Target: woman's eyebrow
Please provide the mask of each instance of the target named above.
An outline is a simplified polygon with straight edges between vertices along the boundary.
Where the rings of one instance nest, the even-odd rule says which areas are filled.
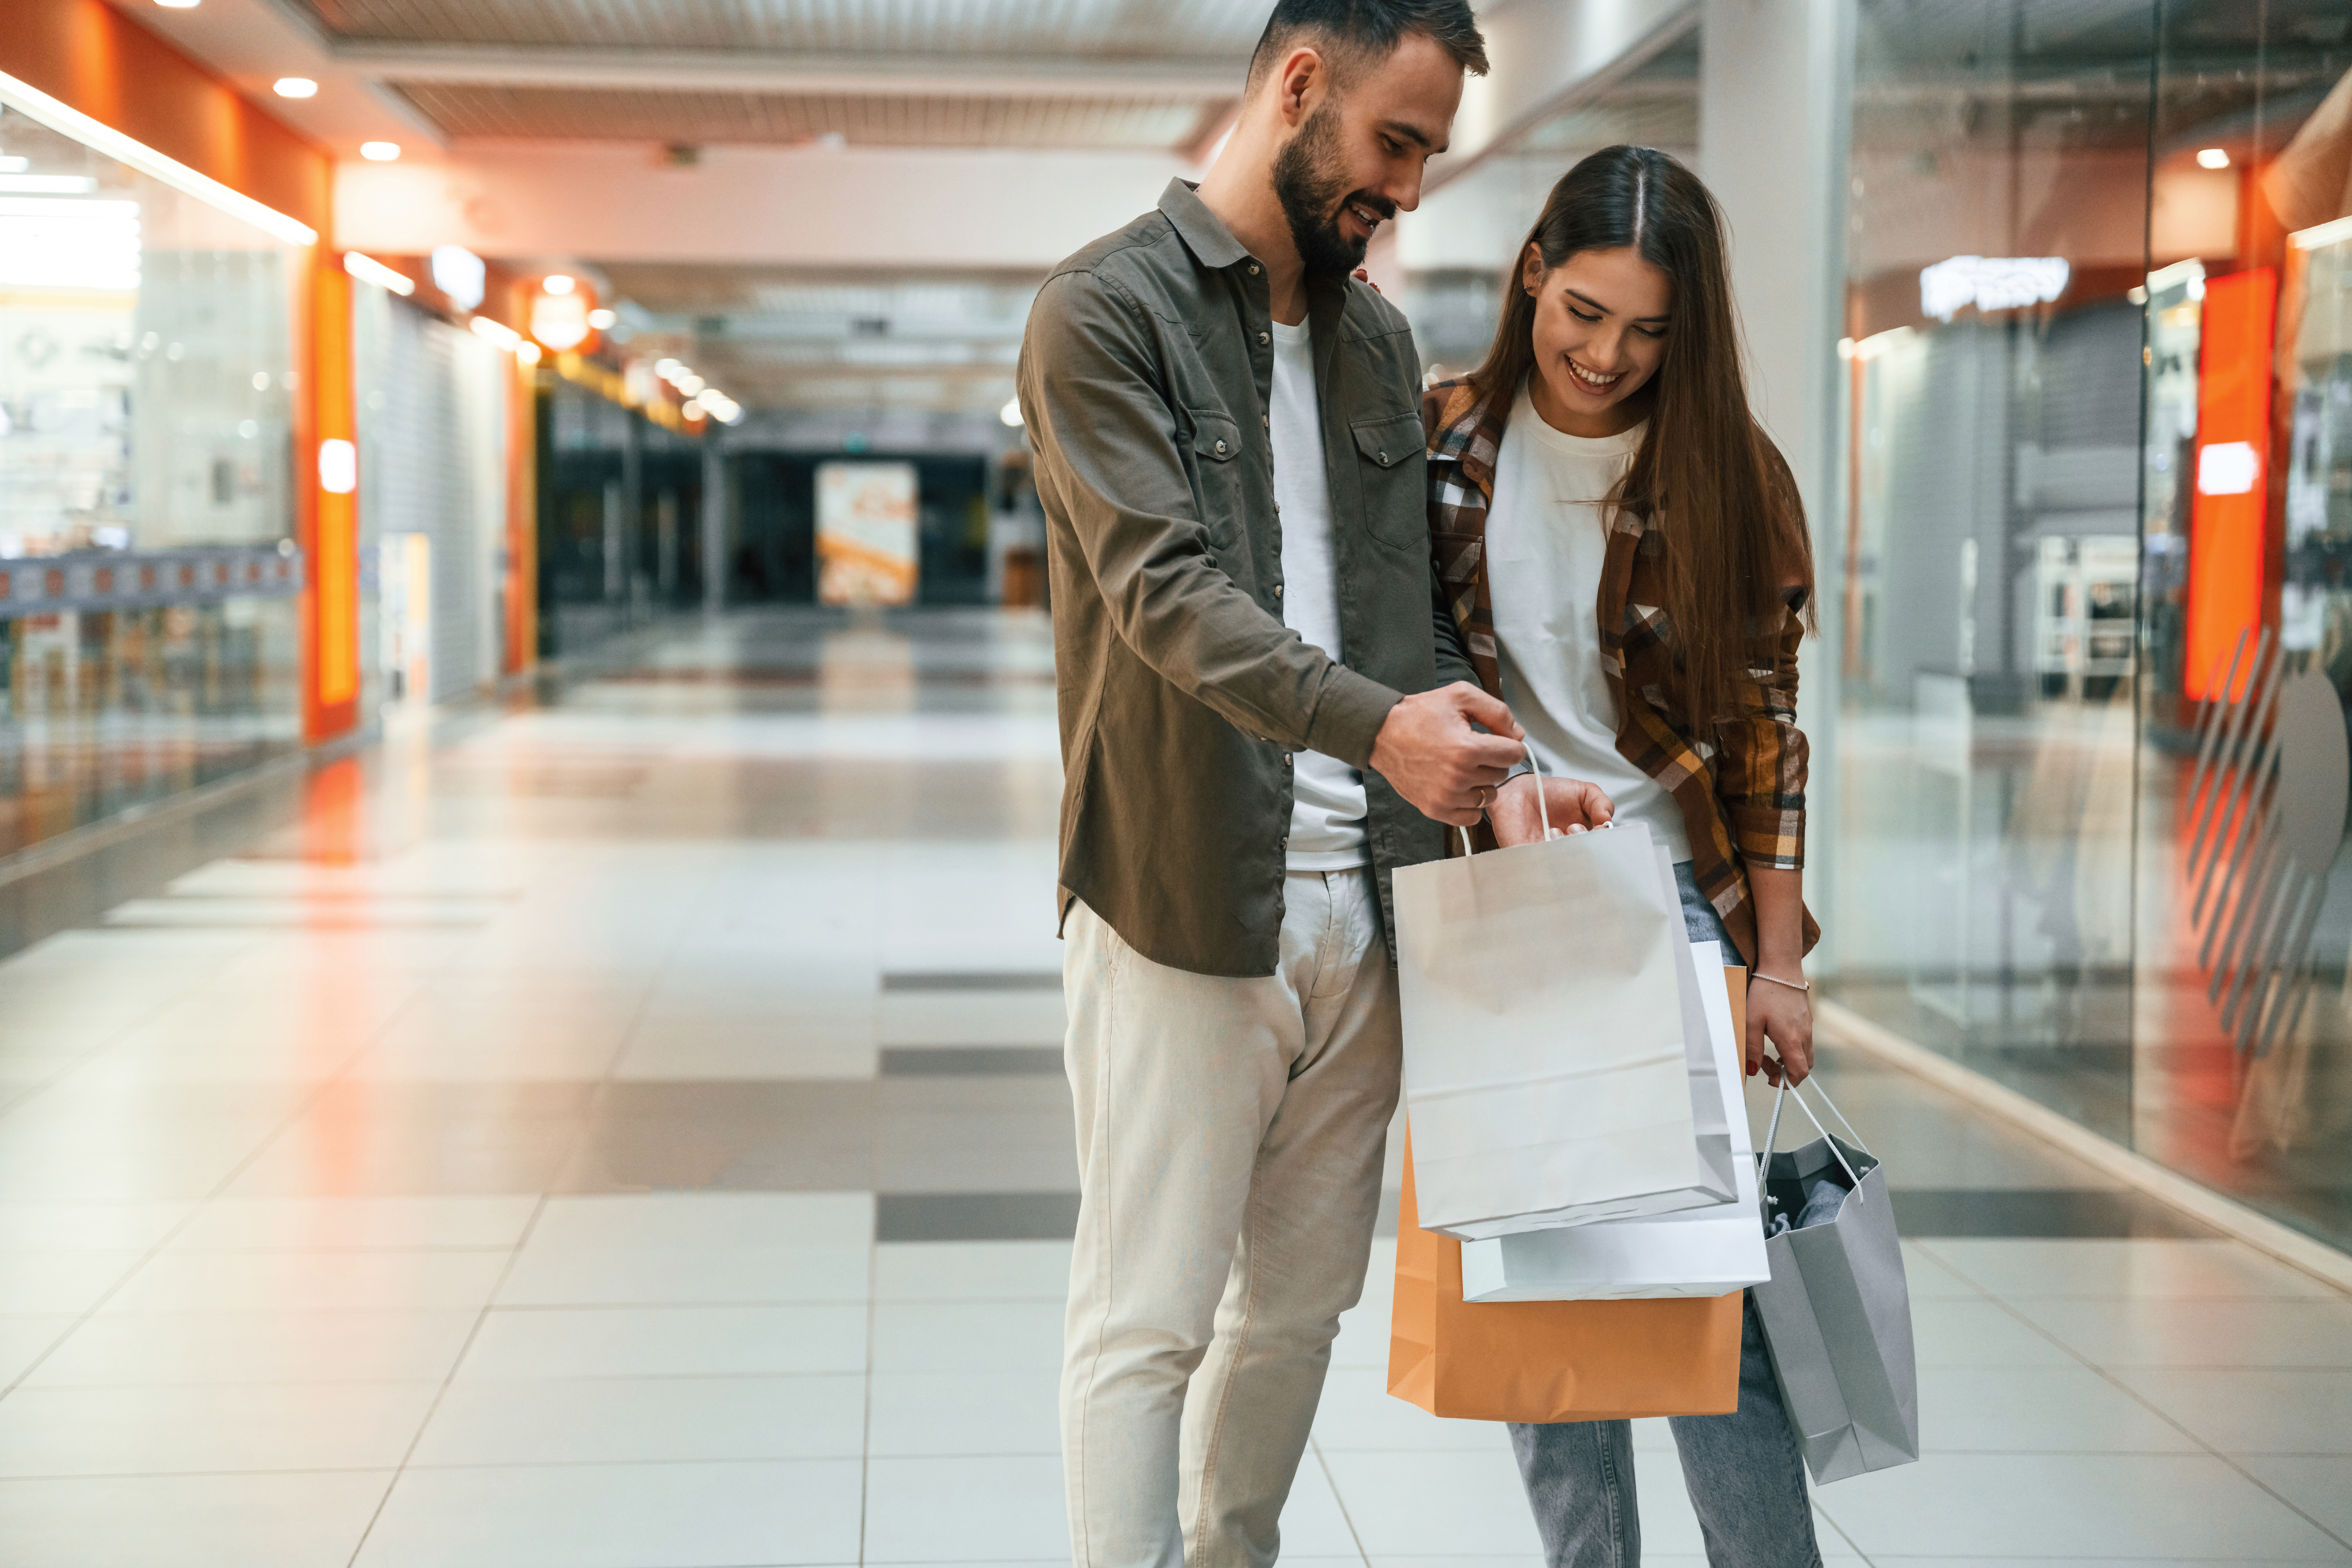
[[[1564,291],[1582,302],[1591,310],[1604,315],[1613,314],[1607,308],[1574,288],[1564,288]],[[1635,319],[1639,322],[1668,322],[1671,317],[1666,312]]]

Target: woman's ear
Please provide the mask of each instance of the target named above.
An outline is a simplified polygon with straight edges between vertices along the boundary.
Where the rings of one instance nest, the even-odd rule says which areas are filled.
[[[1524,291],[1532,298],[1538,294],[1548,269],[1544,266],[1539,247],[1531,241],[1527,247],[1523,257],[1521,280]]]

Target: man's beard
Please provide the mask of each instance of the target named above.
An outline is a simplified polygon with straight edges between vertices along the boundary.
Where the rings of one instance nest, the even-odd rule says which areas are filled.
[[[1295,247],[1307,275],[1351,273],[1363,264],[1369,240],[1350,240],[1338,226],[1344,199],[1356,201],[1389,218],[1393,216],[1393,204],[1364,192],[1349,193],[1337,154],[1339,118],[1335,102],[1325,100],[1277,155],[1273,165],[1273,185],[1292,232]]]

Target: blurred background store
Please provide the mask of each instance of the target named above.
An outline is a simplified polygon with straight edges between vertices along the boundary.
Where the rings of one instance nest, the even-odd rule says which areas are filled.
[[[57,863],[149,814],[347,755],[445,712],[488,710],[623,650],[746,627],[1011,627],[1034,684],[1046,580],[1011,374],[1029,300],[1054,261],[1205,168],[1223,137],[1265,0],[674,5],[617,0],[12,0],[0,56],[0,884]],[[1801,478],[1815,542],[1822,636],[1807,648],[1802,720],[1814,745],[1810,895],[1827,936],[1811,962],[1832,1032],[1952,1065],[2239,1205],[2275,1247],[2352,1248],[2352,868],[2345,862],[2352,610],[2352,11],[2338,0],[1499,0],[1481,13],[1496,70],[1472,87],[1423,203],[1376,242],[1372,275],[1412,321],[1430,376],[1460,373],[1484,353],[1507,267],[1548,186],[1585,152],[1645,142],[1692,162],[1726,203],[1758,409]],[[932,667],[902,649],[904,669],[984,687],[982,664]]]

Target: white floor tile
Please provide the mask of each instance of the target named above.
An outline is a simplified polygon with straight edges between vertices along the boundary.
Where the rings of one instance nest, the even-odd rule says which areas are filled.
[[[94,1204],[68,1202],[43,1204],[0,1201],[0,1258],[18,1253],[90,1252],[141,1253],[163,1241],[175,1226],[195,1211],[195,1205],[181,1203]]]
[[[876,1298],[885,1301],[1041,1301],[1059,1303],[1066,1300],[1073,1248],[1068,1242],[938,1242],[883,1244],[876,1248]]]
[[[709,1377],[470,1380],[453,1386],[438,1405],[409,1463],[431,1467],[572,1463],[858,1458],[866,1436],[865,1380],[853,1373],[794,1377]]]
[[[2314,1367],[2352,1370],[2352,1301],[2327,1300],[2246,1299],[2231,1300],[2141,1298],[2121,1300],[2031,1298],[2017,1300],[2017,1310],[2085,1359],[2105,1366]]]
[[[39,1477],[314,1469],[379,1469],[397,1467],[438,1391],[435,1384],[341,1384],[92,1388],[20,1388],[0,1402],[0,1476]]]
[[[136,1270],[143,1255],[137,1252],[63,1252],[0,1256],[0,1275],[5,1275],[5,1305],[10,1311],[42,1314],[78,1314],[88,1311]]]
[[[2182,1300],[2286,1298],[2342,1299],[2326,1284],[2233,1241],[2156,1238],[2105,1239],[2039,1239],[1938,1238],[1918,1245],[1959,1275],[1996,1295],[2010,1297],[2156,1297]]]
[[[2078,1366],[1928,1368],[1919,1375],[1920,1436],[1926,1450],[1956,1452],[2189,1453],[2201,1451],[2198,1443],[2175,1425],[2095,1372]]]
[[[1490,1453],[1461,1452],[1409,1454],[1329,1452],[1326,1458],[1338,1495],[1368,1556],[1376,1563],[1393,1556],[1510,1556],[1534,1561],[1540,1558],[1540,1544],[1518,1474],[1513,1463]]]
[[[871,1380],[870,1452],[878,1457],[939,1457],[961,1455],[1024,1455],[1051,1457],[1060,1453],[1057,1373],[1049,1369],[1017,1372],[877,1373]]]
[[[0,1387],[5,1387],[22,1375],[79,1320],[73,1314],[37,1314],[0,1313]]]
[[[2217,1458],[2163,1456],[1930,1454],[1918,1464],[1842,1480],[1819,1493],[1819,1505],[1872,1560],[1906,1552],[1942,1552],[1955,1557],[2124,1556],[2150,1561],[2210,1559],[2352,1563],[2352,1554]]]
[[[1916,1346],[1919,1367],[2022,1367],[2074,1365],[2077,1362],[2069,1351],[1992,1300],[1927,1298],[1910,1301]]]
[[[299,1251],[240,1253],[165,1251],[152,1259],[108,1300],[104,1310],[142,1312],[200,1310],[421,1309],[478,1307],[486,1302],[510,1258],[505,1250]]]
[[[720,1244],[691,1247],[641,1247],[598,1249],[526,1247],[496,1295],[498,1305],[508,1307],[656,1304],[733,1304],[864,1301],[868,1294],[871,1247],[863,1242],[851,1247],[769,1247]]]
[[[203,1205],[171,1242],[176,1251],[207,1251],[484,1248],[509,1248],[518,1244],[541,1200],[524,1195],[452,1196],[221,1198]]]
[[[2352,1455],[2352,1370],[2242,1368],[2211,1369],[2134,1366],[2116,1369],[2114,1375],[2137,1394],[2206,1444],[2227,1454]]]
[[[1062,1360],[1063,1313],[1060,1302],[883,1302],[874,1309],[874,1368],[878,1372],[956,1372],[991,1369],[1056,1372]]]
[[[408,1470],[402,1475],[354,1565],[359,1568],[736,1568],[740,1565],[843,1564],[858,1561],[859,1465],[855,1460],[801,1460],[758,1463],[604,1465]]]
[[[44,1568],[114,1568],[126,1564],[169,1564],[173,1568],[338,1568],[348,1562],[392,1479],[390,1473],[344,1472],[0,1480],[0,1548],[9,1562]]]
[[[875,1200],[866,1193],[697,1194],[550,1197],[531,1230],[526,1252],[581,1248],[730,1247],[859,1247],[871,1242]]]
[[[1370,1452],[1471,1452],[1494,1457],[1506,1465],[1511,1463],[1507,1431],[1503,1423],[1442,1419],[1387,1393],[1385,1373],[1351,1367],[1333,1369],[1327,1379],[1314,1428],[1316,1443],[1327,1453]]]
[[[2339,1540],[2352,1541],[2352,1459],[2341,1455],[2319,1456],[2265,1455],[2244,1458],[2241,1462],[2258,1479]],[[2347,1552],[2346,1560],[2352,1561],[2352,1552]]]
[[[27,1379],[31,1386],[50,1387],[235,1383],[317,1384],[353,1382],[439,1382],[448,1374],[479,1316],[476,1310],[102,1312],[84,1321]]]
[[[867,1465],[865,1561],[871,1564],[1049,1559],[1069,1560],[1069,1548],[1060,1459],[1056,1456],[942,1458],[877,1458]]]
[[[627,1376],[717,1376],[864,1372],[866,1364],[866,1309],[857,1305],[826,1304],[770,1307],[690,1307],[495,1310],[488,1313],[457,1373],[458,1380]]]

